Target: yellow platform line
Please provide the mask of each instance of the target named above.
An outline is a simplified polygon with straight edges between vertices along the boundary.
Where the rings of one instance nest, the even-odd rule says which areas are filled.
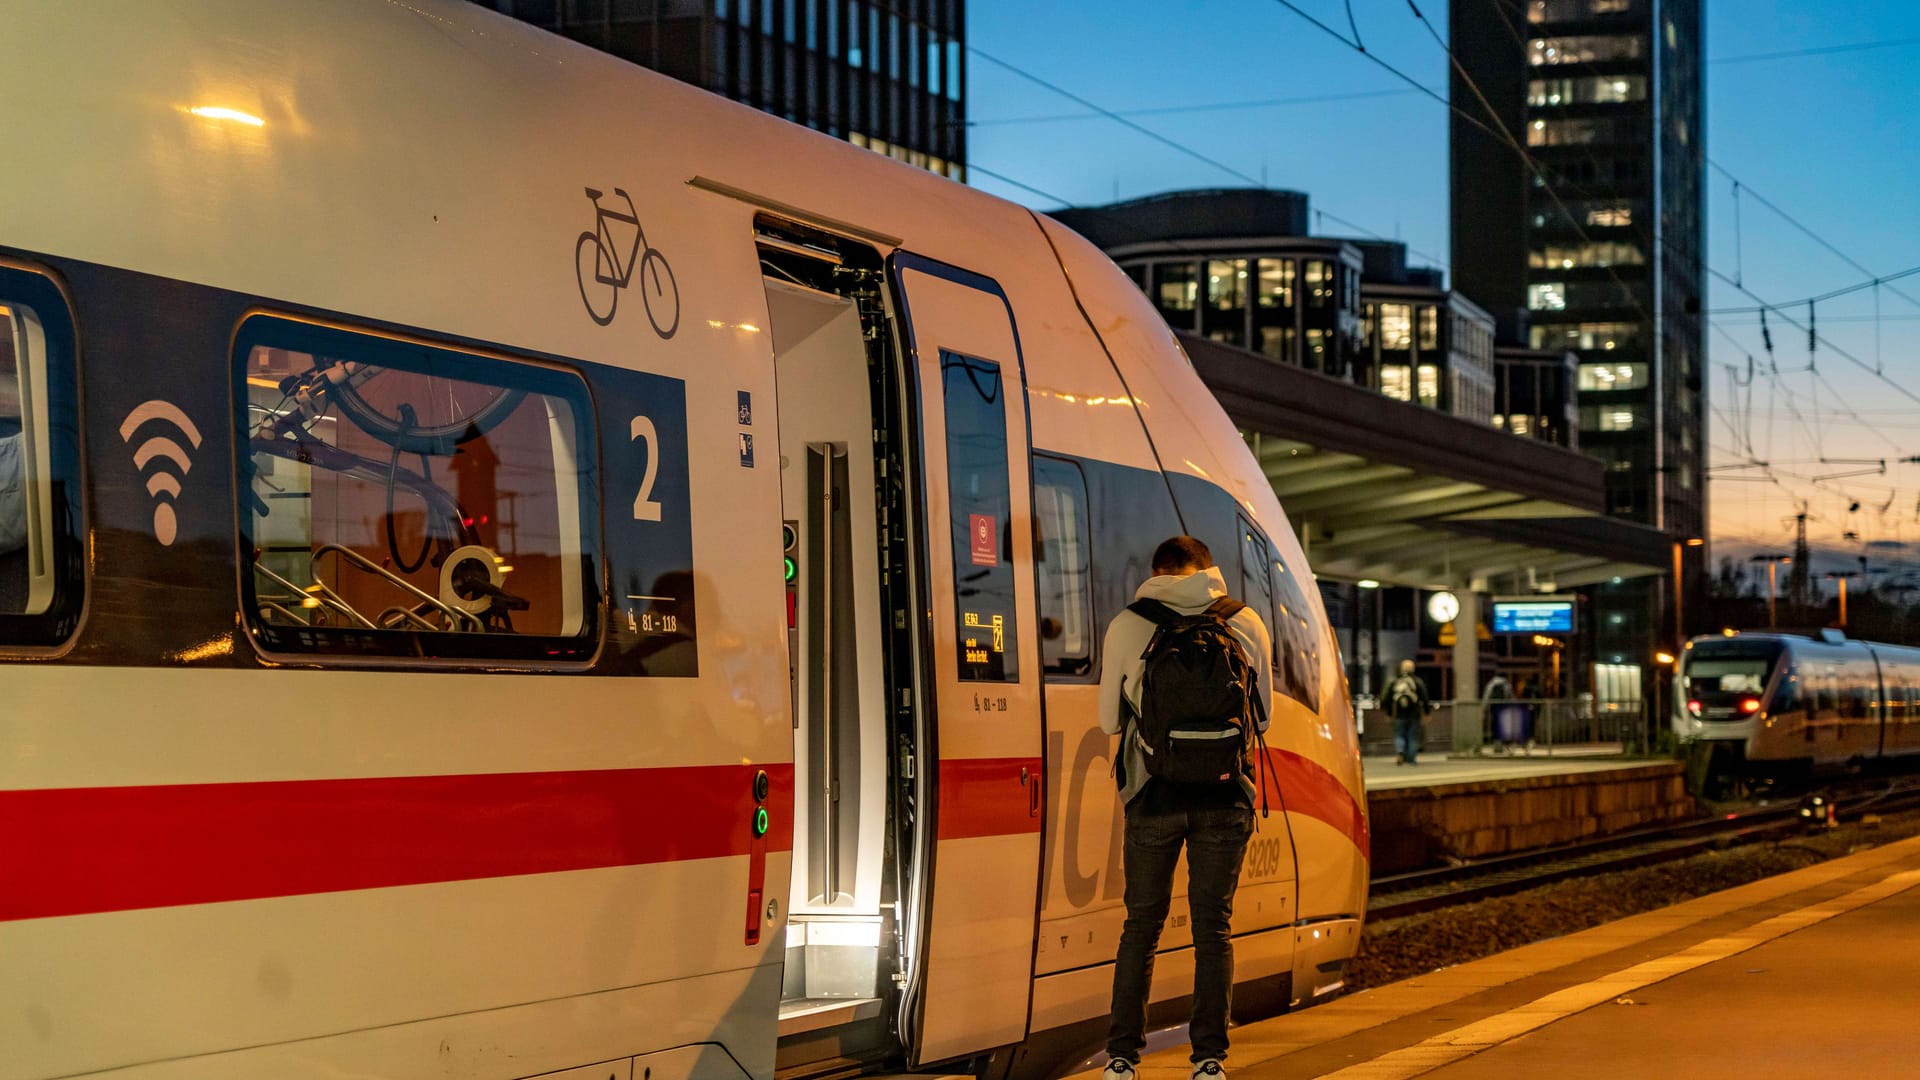
[[[1920,885],[1920,870],[1905,870],[1833,899],[1774,916],[1739,931],[1706,940],[1679,951],[1538,998],[1516,1008],[1448,1031],[1413,1045],[1323,1076],[1323,1080],[1406,1080],[1456,1062],[1573,1015],[1645,987],[1735,955]]]

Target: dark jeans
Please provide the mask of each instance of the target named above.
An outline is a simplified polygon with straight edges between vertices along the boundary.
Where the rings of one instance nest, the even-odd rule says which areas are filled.
[[[1227,1029],[1232,981],[1232,954],[1229,923],[1242,862],[1253,828],[1253,809],[1243,804],[1183,805],[1184,799],[1163,798],[1149,787],[1126,809],[1124,861],[1126,919],[1117,955],[1107,1049],[1110,1056],[1137,1062],[1144,1042],[1154,956],[1169,909],[1176,864],[1184,843],[1189,867],[1188,905],[1196,958],[1189,1035],[1194,1063],[1207,1058],[1225,1059],[1228,1047]]]
[[[1423,730],[1422,717],[1417,716],[1398,717],[1394,718],[1394,742],[1396,752],[1400,759],[1410,763],[1415,762],[1423,740]]]

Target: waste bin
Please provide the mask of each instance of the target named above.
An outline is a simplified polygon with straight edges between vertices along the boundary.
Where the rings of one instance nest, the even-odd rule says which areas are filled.
[[[1533,706],[1524,704],[1500,704],[1492,706],[1492,737],[1494,742],[1510,745],[1523,745],[1532,741],[1534,725]]]

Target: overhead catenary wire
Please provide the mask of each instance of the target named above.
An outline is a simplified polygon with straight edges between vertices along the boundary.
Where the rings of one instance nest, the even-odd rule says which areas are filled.
[[[1705,62],[1711,65],[1739,64],[1801,57],[1914,46],[1920,45],[1920,37],[1903,38],[1869,41],[1764,53],[1739,55],[1727,57],[1709,58]]]
[[[1119,112],[1093,102],[1052,82],[972,46],[968,46],[969,53],[993,65],[1067,99],[1179,153],[1223,172],[1256,188],[1266,190],[1270,187],[1263,180],[1133,121]],[[1388,241],[1389,237],[1321,210],[1321,215],[1361,232],[1372,239]],[[1409,253],[1436,264],[1446,266],[1448,259],[1408,246]],[[1076,204],[1047,193],[1047,198],[1053,198],[1070,206]],[[1041,193],[1027,185],[1016,184],[1024,190]]]
[[[1257,99],[1113,110],[1115,114],[1127,117],[1164,116],[1248,110],[1363,100],[1413,94],[1414,90],[1403,88],[1386,88],[1375,90]],[[1095,111],[981,119],[968,119],[963,122],[968,128],[1111,119],[1106,113]]]

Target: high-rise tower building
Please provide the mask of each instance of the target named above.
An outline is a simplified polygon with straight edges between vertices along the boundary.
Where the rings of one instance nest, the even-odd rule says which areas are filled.
[[[749,105],[943,175],[965,180],[965,94],[964,0],[498,0],[472,0],[484,6]]]
[[[1607,508],[1611,514],[1658,527],[1683,544],[1691,580],[1700,580],[1700,548],[1684,546],[1705,529],[1705,385],[1702,335],[1703,171],[1701,0],[1453,0],[1450,11],[1451,43],[1461,68],[1452,78],[1451,161],[1452,265],[1456,287],[1492,309],[1521,345],[1577,353],[1581,449],[1607,461]],[[1660,618],[1657,594],[1628,583],[1618,601],[1596,613],[1602,652],[1640,652],[1648,642],[1671,637],[1671,616]]]

